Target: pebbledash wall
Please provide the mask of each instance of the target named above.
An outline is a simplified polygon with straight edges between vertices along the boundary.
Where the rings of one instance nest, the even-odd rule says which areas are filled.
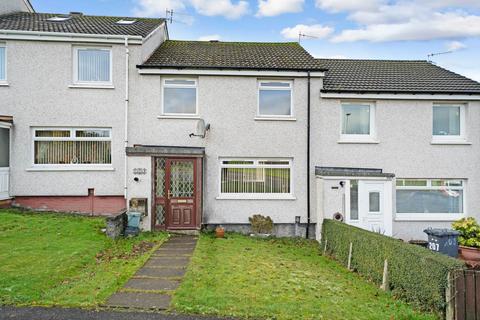
[[[220,224],[228,230],[245,231],[249,223],[247,218],[255,214],[271,215],[279,235],[293,235],[294,230],[295,216],[301,216],[301,222],[306,224],[307,218],[306,158],[307,78],[293,78],[293,104],[294,120],[257,120],[258,77],[249,76],[196,76],[198,83],[198,117],[188,119],[174,118],[161,118],[161,105],[162,97],[161,82],[163,78],[172,78],[172,76],[148,75],[138,75],[135,80],[138,84],[133,88],[130,112],[130,133],[129,138],[130,144],[205,147],[204,173],[203,214],[202,223],[213,226]],[[220,198],[219,190],[220,158],[285,158],[292,159],[293,199],[257,200],[251,199],[233,200]],[[128,158],[129,176],[129,197],[147,197],[151,204],[151,183],[150,172],[140,177],[140,182],[133,181],[134,176],[131,169],[137,167],[151,169],[151,158],[134,156]],[[205,139],[197,138],[190,138],[189,134],[196,131],[196,122],[201,118],[212,126]],[[148,230],[151,213],[149,209],[149,218],[144,220],[144,227]],[[321,78],[312,81],[321,82]]]
[[[15,204],[29,208],[48,210],[69,211],[100,214],[118,212],[126,207],[124,196],[124,131],[125,75],[125,49],[122,39],[118,43],[100,43],[69,42],[2,40],[0,35],[0,41],[6,43],[7,49],[8,86],[0,86],[0,114],[13,116],[14,122],[11,132],[12,138],[10,178],[10,194],[15,197]],[[33,167],[33,158],[32,127],[95,127],[112,129],[112,166],[108,168],[81,170],[43,169]],[[112,74],[113,88],[72,88],[73,82],[73,50],[74,46],[100,46],[112,49]],[[136,65],[142,62],[165,38],[164,29],[159,29],[142,45],[130,45],[130,74],[137,74]],[[130,78],[130,87],[134,86],[134,80]]]
[[[399,178],[437,178],[466,179],[466,191],[465,215],[480,218],[480,198],[476,195],[480,194],[480,172],[477,167],[480,160],[480,128],[477,124],[480,119],[480,101],[461,100],[453,102],[466,104],[466,133],[469,144],[443,145],[432,144],[432,107],[434,102],[440,102],[433,95],[430,100],[392,100],[374,99],[364,100],[375,103],[376,117],[377,144],[365,144],[355,143],[351,144],[339,143],[341,124],[341,102],[346,100],[324,98],[318,101],[312,121],[312,139],[322,143],[314,143],[312,162],[318,166],[381,168],[384,172],[393,173]],[[428,227],[451,228],[451,221],[398,221],[395,212],[395,190],[393,190],[393,236],[407,240],[426,237],[422,230]],[[336,212],[343,212],[342,202],[343,192],[342,188],[333,190],[326,183],[325,188],[325,215],[328,219]],[[337,186],[339,181],[329,181]]]

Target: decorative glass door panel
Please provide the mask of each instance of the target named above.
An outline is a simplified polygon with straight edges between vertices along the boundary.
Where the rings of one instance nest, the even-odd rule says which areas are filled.
[[[154,181],[154,197],[155,195],[153,224],[155,228],[165,228],[166,216],[166,207],[167,203],[166,192],[166,158],[155,158],[154,161],[155,172]]]

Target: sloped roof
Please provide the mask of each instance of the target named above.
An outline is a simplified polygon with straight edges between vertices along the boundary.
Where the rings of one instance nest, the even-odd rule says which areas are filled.
[[[296,42],[279,43],[249,42],[229,42],[207,41],[183,41],[167,40],[161,45],[147,61],[138,67],[141,68],[185,68],[208,69],[245,69],[268,70],[323,70],[308,52]]]
[[[361,60],[339,59],[315,59],[320,66],[328,69],[324,82],[324,87],[323,92],[375,93],[428,93],[433,94],[437,93],[448,94],[480,94],[480,83],[467,78],[463,76],[442,68],[427,61],[411,60]]]
[[[80,15],[71,15],[69,20],[60,22],[48,21],[49,18],[60,16],[68,16],[68,15],[45,13],[35,13],[20,12],[11,14],[0,15],[0,30],[31,31],[81,34],[110,35],[119,35],[140,36],[145,37],[148,35],[163,23],[165,19],[136,18]],[[127,25],[122,25],[115,23],[121,19],[128,20],[135,20],[135,23]]]

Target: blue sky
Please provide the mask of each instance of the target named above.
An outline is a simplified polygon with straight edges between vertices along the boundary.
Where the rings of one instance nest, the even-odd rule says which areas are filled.
[[[480,0],[263,0],[48,0],[30,0],[37,12],[67,13],[71,11],[80,11],[86,14],[103,15],[165,17],[165,8],[174,9],[174,22],[168,26],[171,39],[219,39],[223,41],[298,41],[299,32],[316,38],[302,37],[301,44],[315,57],[378,59],[427,59],[427,54],[448,51],[454,52],[432,58],[434,62],[441,66],[474,79],[480,82]]]

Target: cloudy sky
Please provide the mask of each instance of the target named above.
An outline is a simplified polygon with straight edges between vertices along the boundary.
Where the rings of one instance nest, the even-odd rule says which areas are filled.
[[[87,14],[102,15],[164,17],[166,9],[174,9],[174,22],[168,26],[171,39],[182,39],[201,40],[218,39],[222,41],[298,41],[299,33],[306,35],[300,38],[302,45],[315,57],[377,59],[427,59],[428,54],[448,51],[452,53],[434,56],[432,60],[439,65],[480,81],[480,0],[216,0],[30,0],[38,12],[52,12],[63,13],[71,11],[80,11]]]

